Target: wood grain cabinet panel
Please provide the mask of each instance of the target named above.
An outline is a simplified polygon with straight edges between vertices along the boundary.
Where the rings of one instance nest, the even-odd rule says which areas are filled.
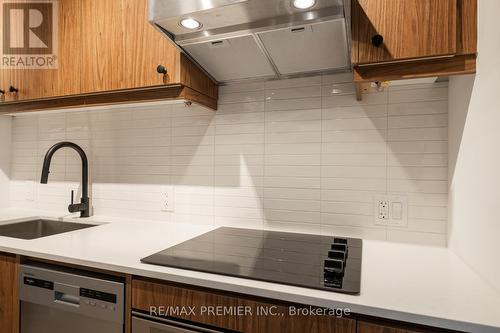
[[[80,93],[80,76],[81,54],[80,50],[81,26],[81,1],[61,0],[58,3],[58,23],[57,30],[59,47],[57,52],[58,64],[57,68],[53,69],[4,69],[0,70],[2,76],[0,89],[7,90],[11,85],[20,91],[15,95],[10,93],[6,95],[6,101],[19,101],[75,94]],[[29,7],[30,3],[25,4]]]
[[[357,58],[355,63],[360,64],[418,58],[452,55],[456,53],[457,0],[356,0],[353,6],[353,23],[357,26],[356,33],[353,38],[357,46]],[[383,36],[383,41],[379,47],[373,45],[372,38],[377,35]]]
[[[86,93],[95,92],[146,87],[180,82],[179,66],[180,58],[180,51],[149,24],[147,16],[147,1],[141,0],[83,0],[82,17],[83,22],[82,51],[82,92]],[[166,67],[169,74],[164,78],[163,74],[159,74],[156,69],[160,64]]]
[[[81,92],[86,93],[97,92],[121,89],[125,87],[124,78],[124,60],[126,56],[133,56],[133,54],[124,54],[124,37],[123,2],[119,0],[81,0],[82,6],[82,32],[80,49],[82,54],[81,71]]]
[[[359,319],[357,323],[357,333],[460,333],[458,332],[441,329],[426,327],[401,323],[386,322],[382,319],[375,319],[369,320]]]
[[[19,308],[18,285],[18,265],[16,256],[7,254],[0,253],[0,333],[19,333]]]
[[[426,77],[458,75],[475,73],[476,67],[477,37],[477,0],[352,0],[352,50],[353,76],[356,83],[406,79]]]
[[[132,308],[138,310],[149,312],[151,307],[165,306],[196,307],[195,315],[189,314],[171,314],[172,317],[220,328],[249,333],[271,332],[276,333],[356,333],[356,320],[348,317],[338,317],[326,315],[322,316],[308,315],[290,315],[287,304],[259,298],[249,298],[245,296],[203,289],[195,289],[190,287],[165,283],[141,278],[134,278],[132,282]],[[208,307],[223,306],[227,308],[239,306],[248,308],[253,310],[245,315],[213,315],[199,311],[203,306]],[[272,309],[273,315],[257,315],[257,309]]]
[[[136,88],[180,82],[180,68],[179,64],[181,55],[178,49],[155,29],[148,21],[147,5],[147,1],[137,0],[122,0],[123,5],[124,37],[124,60],[123,67],[125,88]],[[163,65],[167,70],[169,74],[165,77],[157,72],[157,65]]]
[[[133,102],[132,96],[138,96],[138,101],[169,99],[187,99],[215,109],[217,108],[218,89],[216,83],[181,53],[179,49],[148,22],[147,11],[147,0],[58,0],[58,69],[43,70],[37,69],[0,69],[0,89],[7,90],[11,85],[20,90],[18,94],[6,94],[5,99],[0,105],[0,111],[15,112],[104,103],[102,98],[112,96],[108,103]],[[157,72],[158,64],[164,66],[168,72],[167,76]],[[139,91],[144,91],[144,96],[137,95]]]

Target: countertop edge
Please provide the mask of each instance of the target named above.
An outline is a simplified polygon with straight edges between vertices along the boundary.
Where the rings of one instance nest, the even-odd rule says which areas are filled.
[[[442,318],[398,311],[340,301],[320,299],[313,297],[278,291],[271,291],[255,287],[244,286],[181,275],[152,271],[130,267],[61,256],[0,246],[0,252],[8,253],[69,264],[127,274],[183,284],[201,286],[206,288],[233,292],[244,295],[250,295],[265,298],[307,305],[323,307],[336,307],[349,308],[352,313],[389,319],[399,321],[439,328],[461,331],[465,330],[477,333],[498,333],[500,328],[481,324],[459,321],[452,319]]]

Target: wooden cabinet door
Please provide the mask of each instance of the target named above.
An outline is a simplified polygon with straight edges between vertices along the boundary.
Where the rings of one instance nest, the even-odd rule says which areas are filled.
[[[68,0],[61,0],[57,2],[58,6],[58,16],[57,25],[54,29],[54,33],[57,33],[58,45],[56,53],[58,64],[54,69],[24,69],[20,68],[16,69],[8,69],[1,71],[7,73],[1,80],[2,84],[0,88],[5,90],[12,86],[18,89],[17,95],[7,94],[7,101],[36,99],[75,94],[80,93],[80,72],[81,54],[80,50],[81,28],[81,5],[80,1]]]
[[[82,0],[82,34],[80,47],[82,51],[81,74],[81,93],[87,93],[120,89],[124,87],[123,79],[124,57],[134,55],[127,55],[122,52],[124,48],[124,25],[122,13],[123,9],[123,5],[121,0]]]
[[[353,28],[353,60],[354,64],[376,63],[399,60],[452,55],[456,53],[457,5],[457,0],[353,0],[352,12]],[[378,41],[382,42],[378,47],[373,45],[373,38],[377,35],[381,36]]]
[[[220,291],[215,291],[185,286],[138,278],[133,278],[132,283],[132,309],[143,310],[147,312],[160,306],[168,306],[194,309],[194,313],[170,313],[171,316],[201,324],[244,333],[259,333],[263,332],[284,333],[356,333],[356,320],[349,317],[338,317],[334,315],[301,313],[290,311],[289,305],[279,301],[253,298]],[[229,310],[238,308],[238,311],[228,312],[223,315],[217,315],[208,311],[201,311],[202,308],[216,308]],[[247,309],[247,312],[240,312],[241,309]],[[296,309],[301,305],[294,305]]]
[[[180,82],[180,51],[148,22],[147,1],[143,0],[122,0],[123,6],[123,20],[125,29],[124,34],[123,57],[124,88],[138,88]],[[164,75],[157,72],[157,65],[163,65],[167,70],[168,74],[164,79]]]
[[[358,320],[357,327],[357,333],[445,333],[443,332],[451,333],[451,331],[439,329],[419,327],[412,327],[408,325],[389,324],[383,323],[377,323],[369,321]]]
[[[149,24],[147,17],[147,0],[82,0],[82,65],[81,88],[84,93],[146,87],[168,83],[179,82],[179,74],[180,52],[164,37]],[[156,69],[160,64],[166,67],[169,74],[164,81],[164,74],[159,74]]]
[[[9,88],[10,80],[10,72],[12,71],[5,69],[0,69],[0,90],[3,90],[5,93],[5,95],[0,94],[0,103],[3,101],[5,101],[8,95],[7,92]]]
[[[15,256],[13,255],[4,254],[0,253],[0,333],[19,333],[19,308],[18,285],[18,264]]]

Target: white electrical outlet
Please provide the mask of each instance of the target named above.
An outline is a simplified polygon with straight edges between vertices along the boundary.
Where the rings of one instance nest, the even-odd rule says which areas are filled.
[[[396,226],[403,227],[407,226],[408,207],[407,200],[407,196],[397,195],[391,195],[381,194],[374,197],[374,224],[379,225]]]
[[[173,212],[174,210],[174,187],[172,186],[162,186],[160,194],[161,194],[161,203],[160,210],[164,212]]]
[[[380,200],[378,203],[378,219],[381,220],[387,220],[389,217],[389,202],[386,200]]]

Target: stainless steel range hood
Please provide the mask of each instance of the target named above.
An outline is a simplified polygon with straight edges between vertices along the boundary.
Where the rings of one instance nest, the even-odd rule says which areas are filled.
[[[310,9],[295,9],[294,0],[149,0],[149,19],[152,24],[203,68],[207,73],[220,83],[260,78],[279,78],[297,76],[312,73],[348,70],[350,66],[350,13],[349,0],[316,0]],[[199,27],[195,29],[187,29],[180,24],[183,19],[191,19],[199,23]]]

